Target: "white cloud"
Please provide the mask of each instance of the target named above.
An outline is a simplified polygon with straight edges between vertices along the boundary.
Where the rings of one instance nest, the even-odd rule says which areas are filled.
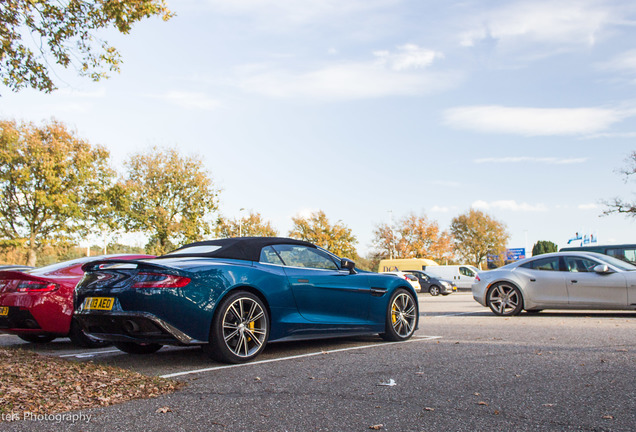
[[[459,35],[461,46],[475,46],[479,41],[493,37],[504,48],[514,48],[530,43],[536,43],[553,45],[558,44],[594,45],[601,33],[609,27],[624,22],[624,8],[601,0],[546,0],[542,1],[519,1],[512,3],[506,3],[503,7],[490,9],[475,15],[465,24],[469,29]]]
[[[238,70],[239,85],[244,91],[279,98],[305,98],[321,100],[344,100],[406,95],[408,96],[432,93],[456,86],[463,76],[457,72],[433,72],[422,69],[432,64],[435,59],[442,57],[441,53],[411,45],[405,45],[398,48],[395,52],[385,51],[373,53],[375,58],[367,61],[349,62],[342,62],[331,64],[312,70],[300,72],[263,65],[249,65]]]
[[[493,106],[470,106],[447,109],[443,114],[445,124],[458,129],[466,129],[486,133],[496,133],[517,134],[527,136],[563,135],[578,135],[595,133],[601,131],[633,114],[633,112],[614,109],[596,108],[540,108]]]
[[[592,203],[587,203],[589,204],[582,204],[578,205],[578,209],[583,210],[593,210],[598,208],[600,207],[596,204]]]
[[[433,213],[447,213],[451,211],[450,207],[434,205],[431,209],[430,211]]]
[[[385,8],[396,4],[401,0],[305,0],[301,1],[293,0],[207,0],[208,4],[220,13],[239,15],[249,15],[259,17],[263,23],[269,22],[272,27],[277,23],[282,22],[295,25],[300,25],[321,20],[331,20],[336,17],[362,13]]]
[[[157,97],[165,100],[184,108],[190,109],[207,110],[216,108],[220,106],[220,102],[216,100],[212,99],[201,93],[191,92],[171,91]]]
[[[518,203],[514,200],[501,200],[489,202],[478,200],[473,202],[471,206],[472,208],[488,210],[494,209],[501,210],[505,210],[517,212],[544,212],[548,210],[547,206],[545,204],[541,203],[533,205],[526,203]]]
[[[632,73],[636,73],[636,50],[629,50],[618,55],[614,57],[608,61],[599,65],[599,69],[605,69],[618,71]]]
[[[410,69],[420,69],[431,65],[435,59],[444,57],[442,53],[420,47],[414,44],[405,44],[397,48],[398,52],[394,53],[387,51],[378,51],[373,54],[379,59],[381,64],[385,64],[395,71],[402,71]]]
[[[581,138],[584,139],[596,139],[603,138],[601,139],[610,138],[617,138],[621,139],[626,138],[636,138],[636,132],[626,132],[622,133],[616,132],[618,133],[602,133],[590,135]]]
[[[474,162],[478,164],[487,163],[533,163],[554,164],[558,165],[575,164],[585,163],[589,158],[567,158],[545,157],[524,157],[491,157],[474,159]]]

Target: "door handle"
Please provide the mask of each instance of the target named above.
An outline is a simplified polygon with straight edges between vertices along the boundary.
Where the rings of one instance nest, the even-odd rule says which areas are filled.
[[[536,282],[536,279],[532,278],[531,277],[530,282]]]
[[[571,283],[578,283],[578,281],[576,280],[571,280]]]

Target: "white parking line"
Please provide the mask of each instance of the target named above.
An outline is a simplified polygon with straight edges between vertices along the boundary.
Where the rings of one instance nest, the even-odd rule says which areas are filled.
[[[86,358],[94,357],[95,355],[122,352],[121,350],[115,349],[116,350],[101,351],[97,351],[85,352],[68,354],[57,356],[61,358],[67,357]]]
[[[466,312],[458,313],[446,314],[434,315],[430,315],[428,316],[435,317],[444,317],[453,316],[466,315],[479,313],[481,312],[475,311],[471,312]]]
[[[329,350],[311,353],[271,359],[239,364],[226,365],[180,372],[163,375],[159,376],[162,378],[170,378],[207,372],[223,369],[248,366],[267,363],[303,358],[326,354],[336,353],[340,352],[378,347],[381,347],[394,344],[402,344],[412,342],[425,341],[437,339],[441,339],[441,336],[424,336],[422,337],[414,337],[406,341],[396,342],[376,343],[376,344]]]

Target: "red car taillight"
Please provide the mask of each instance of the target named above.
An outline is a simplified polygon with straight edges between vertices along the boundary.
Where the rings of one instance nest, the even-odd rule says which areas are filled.
[[[49,292],[57,290],[59,287],[59,285],[50,282],[42,281],[18,280],[9,280],[5,281],[0,281],[0,290],[7,292]]]
[[[141,272],[135,277],[136,281],[131,288],[180,288],[185,286],[190,283],[191,279],[186,277],[166,274],[145,272]]]

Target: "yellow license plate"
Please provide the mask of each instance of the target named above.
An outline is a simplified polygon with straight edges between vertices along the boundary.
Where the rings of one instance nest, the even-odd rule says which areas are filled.
[[[0,316],[8,316],[9,310],[9,308],[4,306],[0,306]]]
[[[88,297],[84,299],[83,308],[85,310],[112,310],[114,302],[114,298],[94,297]]]

